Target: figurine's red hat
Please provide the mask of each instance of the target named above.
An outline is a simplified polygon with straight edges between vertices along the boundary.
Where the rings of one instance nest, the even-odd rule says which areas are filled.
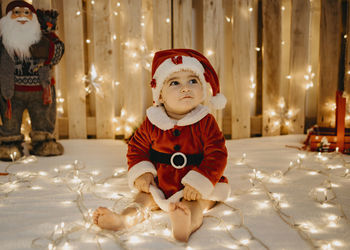
[[[34,7],[32,7],[34,6],[28,3],[28,2],[16,0],[17,1],[13,1],[8,4],[6,8],[6,14],[11,11],[16,7],[26,7],[32,11],[34,13],[36,13],[36,11]]]

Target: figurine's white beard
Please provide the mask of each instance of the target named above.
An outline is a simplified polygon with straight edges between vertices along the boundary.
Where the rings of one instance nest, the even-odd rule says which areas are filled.
[[[11,19],[11,10],[7,15],[0,19],[0,35],[2,38],[2,42],[8,53],[13,58],[15,54],[23,61],[31,56],[29,49],[30,46],[36,43],[40,40],[41,36],[40,24],[39,23],[36,14],[33,13],[33,18],[30,20],[26,18]],[[28,21],[24,24],[19,23],[18,20],[24,20],[24,19]]]

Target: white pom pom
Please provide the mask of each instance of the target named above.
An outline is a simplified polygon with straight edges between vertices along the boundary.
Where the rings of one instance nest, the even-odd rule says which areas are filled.
[[[224,95],[220,93],[219,93],[215,96],[211,97],[210,101],[214,108],[217,109],[223,109],[225,106],[227,101]]]

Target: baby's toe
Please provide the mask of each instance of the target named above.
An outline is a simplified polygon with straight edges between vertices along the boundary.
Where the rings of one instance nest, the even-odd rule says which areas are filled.
[[[178,202],[176,205],[177,207],[185,212],[185,214],[189,214],[190,213],[190,209],[187,207],[189,206],[187,206],[183,203],[182,202]]]

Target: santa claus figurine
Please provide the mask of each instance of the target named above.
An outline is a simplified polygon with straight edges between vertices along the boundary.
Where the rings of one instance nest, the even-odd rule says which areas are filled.
[[[63,146],[59,143],[55,141],[53,134],[55,126],[56,114],[56,101],[54,81],[51,77],[50,70],[52,66],[58,63],[63,55],[64,51],[64,45],[54,33],[42,32],[35,8],[30,4],[24,1],[12,1],[7,6],[6,11],[6,15],[0,19],[0,88],[1,92],[0,101],[0,113],[2,121],[2,126],[0,126],[0,160],[15,160],[23,155],[23,149],[22,144],[25,138],[21,132],[21,127],[23,112],[27,108],[31,121],[32,130],[30,133],[31,140],[30,149],[31,154],[42,156],[50,156],[61,155],[63,152]]]

